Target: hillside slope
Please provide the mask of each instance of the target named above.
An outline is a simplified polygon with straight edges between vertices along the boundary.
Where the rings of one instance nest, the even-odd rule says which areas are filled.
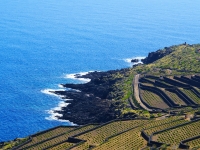
[[[85,124],[92,123],[101,123],[101,125],[80,126],[80,128],[68,129],[58,128],[52,129],[33,135],[29,138],[7,142],[0,143],[0,149],[8,149],[19,144],[23,143],[24,140],[28,140],[27,143],[21,145],[17,149],[25,148],[34,149],[40,148],[45,149],[64,149],[68,148],[73,149],[112,149],[148,149],[151,147],[160,147],[160,149],[182,148],[186,149],[194,147],[199,148],[200,135],[199,130],[200,118],[199,114],[200,100],[200,44],[192,45],[181,44],[176,46],[166,47],[162,50],[157,51],[146,58],[143,64],[130,68],[104,72],[95,72],[82,76],[76,75],[78,77],[91,78],[90,82],[86,84],[63,84],[63,87],[75,89],[70,91],[56,91],[55,93],[64,97],[62,98],[73,98],[72,103],[58,112],[64,115],[60,119],[69,119],[77,123]],[[133,82],[136,75],[140,75],[139,81],[141,94],[149,105],[152,105],[154,111],[150,112],[142,108],[134,96],[134,86]],[[157,91],[167,94],[168,100],[163,101],[164,99]],[[158,89],[156,92],[148,89]],[[57,129],[62,132],[58,134]],[[176,135],[172,134],[176,131]],[[187,131],[193,128],[190,132]],[[115,128],[119,126],[121,128]],[[107,121],[112,121],[107,123]]]

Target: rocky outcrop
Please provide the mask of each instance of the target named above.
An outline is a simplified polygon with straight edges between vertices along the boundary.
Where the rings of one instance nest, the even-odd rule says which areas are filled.
[[[58,118],[66,120],[70,120],[70,121],[80,125],[91,123],[102,123],[116,118],[117,114],[116,109],[116,101],[111,100],[124,95],[122,92],[116,90],[114,84],[117,82],[122,80],[122,78],[117,76],[116,74],[122,74],[126,77],[126,70],[128,69],[121,69],[123,70],[118,70],[103,72],[92,72],[82,76],[78,75],[77,74],[77,78],[87,78],[91,79],[91,81],[87,83],[83,84],[63,84],[64,87],[69,88],[72,90],[64,91],[56,91],[53,93],[64,96],[63,97],[63,98],[68,99],[73,99],[67,107],[61,108],[64,110],[60,111],[56,111],[64,116]],[[111,94],[114,92],[116,94]]]
[[[70,120],[70,121],[80,125],[91,123],[100,123],[105,122],[110,120],[115,119],[114,104],[113,106],[112,101],[106,99],[102,99],[90,93],[88,94],[84,92],[80,92],[70,91],[62,92],[60,91],[55,93],[60,94],[67,96],[65,97],[68,98],[73,99],[68,106],[63,108],[63,111],[56,111],[64,116],[60,117],[59,118],[59,119]]]
[[[132,59],[131,61],[132,63],[136,63],[139,62],[139,59]]]
[[[167,55],[168,55],[173,52],[173,49],[170,47],[165,47],[164,50],[158,50],[155,52],[150,52],[147,57],[141,60],[144,64],[149,64]]]

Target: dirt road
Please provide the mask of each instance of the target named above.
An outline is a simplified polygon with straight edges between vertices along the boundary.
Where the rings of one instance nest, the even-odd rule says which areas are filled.
[[[142,102],[139,96],[139,91],[138,86],[140,74],[139,74],[135,75],[135,76],[133,80],[133,84],[134,88],[133,86],[134,90],[134,95],[137,101],[143,109],[150,111],[152,111],[152,109],[147,108]]]

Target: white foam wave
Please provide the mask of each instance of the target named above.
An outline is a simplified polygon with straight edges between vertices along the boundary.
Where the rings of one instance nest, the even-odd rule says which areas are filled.
[[[134,57],[130,58],[127,58],[123,60],[126,62],[131,63],[131,60],[134,59],[138,59],[140,63],[142,63],[141,60],[142,59],[146,58],[144,57]],[[137,63],[138,63],[138,62],[137,61]]]
[[[91,71],[87,72],[83,72],[70,74],[66,74],[65,77],[65,78],[69,79],[78,80],[83,82],[86,83],[91,81],[91,79],[87,78],[77,78],[77,76],[82,76],[87,74],[91,72],[92,72],[94,71]]]
[[[50,121],[55,120],[62,122],[66,122],[70,124],[71,125],[77,125],[75,124],[74,123],[69,121],[69,120],[58,119],[58,117],[62,117],[63,115],[55,111],[62,111],[63,106],[64,107],[67,107],[68,104],[70,104],[63,101],[62,101],[60,102],[59,102],[58,106],[50,110],[47,110],[47,113],[51,116],[44,118],[47,120],[52,120]]]
[[[62,101],[60,102],[59,102],[58,106],[53,109],[54,110],[61,111],[63,107],[66,107],[69,103],[64,102],[66,101]]]
[[[123,60],[131,65],[133,65],[141,63],[142,65],[142,61],[141,60],[147,57],[131,57],[133,58],[129,58],[123,59]],[[130,61],[134,59],[138,59],[140,61],[136,62],[133,63]]]
[[[63,115],[55,111],[62,111],[63,106],[64,107],[68,107],[66,106],[70,103],[67,103],[68,100],[73,100],[71,99],[66,99],[65,96],[61,95],[58,95],[52,92],[59,91],[65,91],[65,89],[45,89],[40,91],[42,92],[42,93],[58,97],[63,101],[60,101],[57,107],[50,109],[52,110],[47,110],[47,112],[49,115],[49,116],[44,118],[47,120],[56,120],[62,122],[66,122],[70,125],[77,125],[75,124],[74,123],[69,121],[69,120],[58,119],[58,117],[62,117]]]
[[[40,91],[42,92],[42,93],[54,96],[58,96],[56,97],[60,96],[59,97],[61,96],[54,93],[52,92],[59,91],[65,91],[65,89],[45,89]]]
[[[66,99],[64,95],[60,95],[53,93],[56,91],[65,91],[65,89],[43,89],[45,90],[41,90],[41,92],[48,95],[55,96],[59,98],[61,99],[59,100],[65,100],[63,101],[72,100],[74,99]],[[79,92],[81,91],[77,90],[75,91]]]
[[[61,88],[66,88],[61,84],[59,84],[58,87]]]
[[[47,112],[50,116],[45,118],[45,119],[50,120],[57,120],[62,122],[66,122],[70,124],[71,125],[77,125],[75,124],[74,123],[69,121],[70,120],[66,120],[58,119],[58,117],[62,117],[62,114],[61,114],[55,111],[62,111],[63,106],[64,107],[68,107],[66,106],[70,103],[66,103],[67,100],[73,100],[71,99],[66,99],[65,96],[56,94],[53,92],[58,91],[74,90],[75,89],[66,88],[62,85],[60,84],[57,86],[61,89],[47,89],[41,90],[42,93],[58,97],[63,101],[60,101],[57,107],[53,108],[52,109],[47,111]],[[80,76],[88,74],[89,72],[93,72],[94,71],[91,71],[87,72],[82,72],[78,73],[70,74],[65,75],[65,78],[77,80],[84,82],[90,82],[90,79],[88,78],[77,78],[77,76]],[[74,91],[81,92],[80,90],[76,90]]]

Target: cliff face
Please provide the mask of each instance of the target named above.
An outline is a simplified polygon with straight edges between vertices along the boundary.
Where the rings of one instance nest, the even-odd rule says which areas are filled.
[[[152,63],[157,60],[167,55],[168,55],[174,51],[171,47],[165,47],[164,50],[158,50],[155,52],[150,52],[147,57],[141,60],[144,64],[148,64]]]

